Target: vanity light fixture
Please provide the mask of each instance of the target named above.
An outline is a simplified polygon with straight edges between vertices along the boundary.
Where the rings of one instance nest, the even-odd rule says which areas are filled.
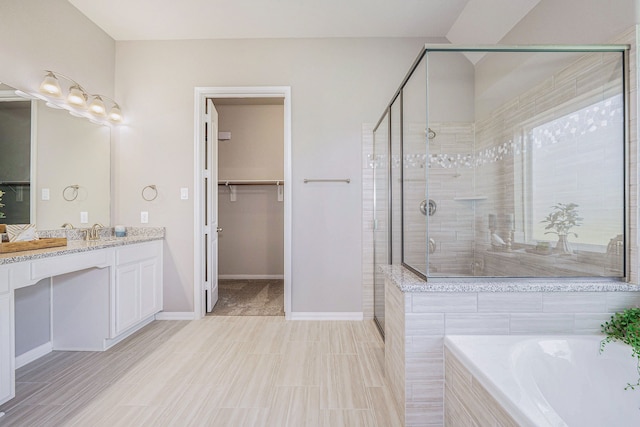
[[[100,95],[96,95],[93,100],[89,106],[89,111],[93,114],[100,117],[106,117],[106,108],[101,96]]]
[[[102,118],[107,117],[111,122],[118,123],[122,122],[123,116],[120,108],[116,101],[104,95],[93,95],[94,99],[89,106],[89,111],[94,115]],[[105,99],[109,101],[114,105],[109,109],[108,115],[104,100]]]
[[[47,71],[47,74],[44,79],[40,86],[39,90],[44,94],[53,97],[60,98],[62,94],[62,91],[58,80],[54,73],[50,71]]]
[[[120,108],[116,102],[113,107],[111,109],[108,116],[109,120],[113,122],[118,123],[122,122],[123,118],[122,112],[121,112]]]
[[[121,123],[123,120],[122,112],[117,102],[111,98],[104,95],[91,94],[87,91],[78,83],[74,80],[60,73],[49,70],[45,70],[46,74],[44,79],[39,88],[39,92],[47,97],[38,96],[38,97],[59,108],[67,109],[72,115],[84,117],[94,122],[99,122],[100,119],[106,119],[112,123]],[[62,78],[70,82],[65,104],[57,100],[63,98],[63,92],[58,78]],[[106,99],[112,103],[111,109],[107,110],[104,100]],[[87,104],[90,98],[91,102]]]
[[[67,102],[77,108],[83,109],[87,109],[87,102],[88,96],[86,92],[82,88],[80,85],[74,85],[70,87],[68,96],[67,97]]]

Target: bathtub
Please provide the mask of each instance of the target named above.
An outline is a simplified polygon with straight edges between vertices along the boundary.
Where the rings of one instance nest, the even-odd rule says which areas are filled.
[[[445,336],[446,357],[453,356],[519,426],[550,426],[611,427],[640,426],[640,390],[624,390],[627,383],[635,383],[639,377],[637,359],[631,357],[631,348],[619,343],[608,343],[603,352],[599,352],[602,335],[579,336]],[[479,402],[479,408],[486,404]]]

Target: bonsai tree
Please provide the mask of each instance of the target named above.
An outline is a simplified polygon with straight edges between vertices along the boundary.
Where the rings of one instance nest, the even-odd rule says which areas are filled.
[[[576,237],[579,236],[574,232],[569,231],[574,227],[580,226],[583,218],[579,217],[577,210],[578,205],[574,203],[565,204],[560,202],[556,205],[552,206],[552,210],[541,223],[547,223],[544,230],[553,230],[545,232],[545,234],[556,234],[559,239],[556,247],[556,251],[562,254],[571,254],[572,251],[567,240],[567,235],[572,234]]]

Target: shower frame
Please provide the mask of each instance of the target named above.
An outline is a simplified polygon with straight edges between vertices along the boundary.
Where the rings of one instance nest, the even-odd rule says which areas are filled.
[[[429,107],[428,103],[429,87],[428,77],[429,73],[429,52],[485,53],[504,52],[518,52],[543,53],[547,52],[582,53],[592,53],[605,52],[620,53],[622,57],[622,87],[624,116],[623,135],[624,147],[623,156],[624,168],[623,211],[624,249],[622,281],[628,281],[631,265],[629,254],[630,243],[629,198],[630,173],[629,168],[629,131],[628,56],[629,46],[616,44],[594,45],[540,45],[504,46],[461,45],[426,44],[420,51],[373,130],[374,136],[379,127],[386,121],[388,126],[387,133],[388,140],[387,155],[388,193],[386,198],[387,208],[387,228],[386,242],[376,242],[377,235],[374,231],[374,264],[376,260],[375,254],[379,243],[387,245],[387,265],[392,263],[393,246],[392,225],[393,196],[392,182],[393,178],[391,163],[392,140],[391,111],[394,102],[400,98],[400,189],[400,243],[401,265],[426,281],[438,280],[444,278],[429,276],[429,253],[428,249],[429,233],[428,229],[429,216],[424,216],[427,223],[427,232],[425,236],[426,272],[422,272],[406,261],[405,244],[404,200],[405,194],[404,182],[403,121],[403,90],[424,59],[425,63],[425,84],[426,88],[425,99],[426,108],[425,123],[429,125]],[[374,171],[374,224],[377,224],[378,203],[377,184]],[[424,198],[429,201],[429,192],[428,161],[425,166],[426,181]],[[374,265],[374,299],[378,297],[375,292],[375,279],[379,265]],[[508,277],[498,277],[491,280],[515,280]],[[428,136],[425,135],[426,153],[428,153]],[[374,319],[378,320],[374,312]]]

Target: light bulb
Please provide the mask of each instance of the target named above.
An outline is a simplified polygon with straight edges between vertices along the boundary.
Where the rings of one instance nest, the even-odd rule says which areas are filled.
[[[118,105],[116,103],[111,109],[108,116],[110,121],[118,123],[123,121],[123,116],[120,109]]]
[[[87,102],[87,96],[85,92],[77,85],[73,85],[70,89],[69,93],[67,97],[67,102],[71,105],[78,108],[83,109],[87,108],[86,100]]]
[[[62,93],[59,83],[56,77],[50,70],[45,77],[39,88],[40,92],[41,92],[50,96],[57,97],[61,97]]]
[[[99,96],[95,96],[93,100],[89,106],[89,109],[91,113],[97,116],[103,117],[106,116],[106,108],[104,103],[101,97]]]

